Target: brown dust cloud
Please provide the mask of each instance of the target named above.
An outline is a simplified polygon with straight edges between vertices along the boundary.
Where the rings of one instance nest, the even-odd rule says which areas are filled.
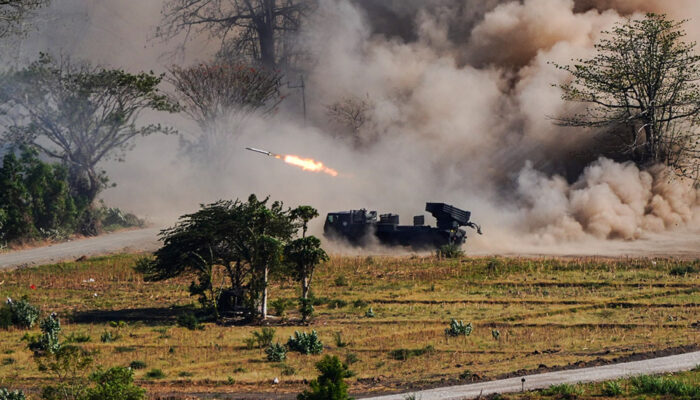
[[[676,19],[691,19],[685,26],[689,40],[700,40],[700,1],[688,0],[322,0],[294,41],[306,56],[301,72],[286,75],[285,100],[273,115],[223,119],[206,153],[195,159],[183,152],[182,141],[208,135],[180,115],[143,115],[144,120],[153,120],[175,127],[180,135],[141,138],[123,163],[109,162],[104,167],[118,186],[103,193],[106,202],[135,212],[162,226],[173,224],[177,216],[217,199],[245,198],[251,193],[283,200],[287,205],[311,204],[322,213],[359,208],[401,213],[404,224],[423,211],[425,201],[446,202],[473,212],[473,219],[483,225],[484,236],[471,235],[466,251],[477,254],[506,254],[696,255],[700,253],[700,191],[688,182],[667,177],[660,166],[645,170],[600,156],[595,131],[555,126],[551,118],[571,110],[554,84],[564,82],[568,75],[551,65],[594,55],[593,44],[617,23],[652,12],[665,13]],[[163,72],[172,64],[188,65],[209,60],[218,48],[216,41],[201,37],[190,38],[183,52],[174,51],[182,42],[163,42],[153,37],[163,4],[161,0],[57,0],[38,17],[35,30],[14,50],[23,63],[47,49],[108,66]],[[353,140],[348,139],[344,128],[328,119],[327,106],[347,97],[368,103],[366,121]],[[249,146],[316,159],[340,173],[337,177],[308,172],[245,150]],[[301,112],[300,74],[306,81],[307,118]],[[322,218],[314,224],[314,233],[321,234]]]

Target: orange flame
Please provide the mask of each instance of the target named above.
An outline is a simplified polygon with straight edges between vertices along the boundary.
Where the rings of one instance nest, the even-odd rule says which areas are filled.
[[[321,162],[316,161],[312,159],[304,159],[297,156],[291,155],[284,156],[284,161],[289,164],[297,166],[301,168],[306,171],[318,172],[322,172],[332,176],[336,177],[340,174],[335,170],[327,167]]]

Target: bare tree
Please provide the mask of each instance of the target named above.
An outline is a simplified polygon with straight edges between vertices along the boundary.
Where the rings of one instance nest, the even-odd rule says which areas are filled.
[[[371,113],[375,106],[373,102],[369,97],[346,96],[340,100],[330,105],[326,106],[326,112],[330,120],[345,130],[345,134],[350,136],[351,139],[356,146],[362,146],[371,143],[375,138],[371,133],[373,127],[369,126],[372,121]]]
[[[692,176],[697,174],[700,167],[700,134],[698,130],[700,119],[700,57],[694,53],[695,43],[684,42],[685,33],[681,28],[684,22],[669,21],[664,15],[648,14],[641,20],[631,20],[619,25],[595,46],[598,51],[596,56],[588,60],[578,60],[574,66],[557,66],[569,72],[573,77],[570,82],[560,86],[565,100],[583,103],[586,107],[584,112],[559,118],[556,122],[565,126],[586,127],[603,129],[621,143],[619,151],[622,155],[642,166],[659,163],[669,166],[679,175]]]
[[[90,206],[107,182],[106,174],[97,167],[99,163],[109,157],[122,159],[124,152],[130,149],[133,138],[170,130],[158,125],[137,126],[136,121],[141,111],[148,109],[163,111],[175,111],[177,107],[158,91],[162,77],[149,73],[133,75],[123,71],[92,66],[86,63],[73,63],[68,58],[55,59],[42,53],[40,59],[21,71],[5,74],[0,82],[0,99],[4,104],[3,123],[8,129],[0,141],[28,145],[38,149],[48,156],[61,160],[69,169],[71,189]]]
[[[315,0],[168,0],[164,6],[162,23],[158,30],[159,34],[168,40],[185,32],[186,39],[193,33],[201,33],[222,40],[222,49],[233,54],[246,56],[268,67],[273,67],[281,64],[285,55],[281,49],[286,43],[285,38],[299,29],[303,15],[311,9]]]
[[[173,86],[175,91],[174,96],[180,104],[182,111],[198,125],[201,131],[195,137],[194,143],[187,143],[189,150],[198,153],[205,152],[205,158],[209,163],[230,137],[235,127],[231,124],[240,123],[249,115],[254,112],[265,114],[273,112],[282,100],[280,89],[281,76],[278,72],[264,68],[255,68],[245,64],[201,64],[190,68],[171,67],[167,79]]]
[[[51,0],[0,0],[0,37],[6,37],[11,35],[24,33],[25,29],[24,23],[25,19],[29,16],[36,10],[49,4]]]

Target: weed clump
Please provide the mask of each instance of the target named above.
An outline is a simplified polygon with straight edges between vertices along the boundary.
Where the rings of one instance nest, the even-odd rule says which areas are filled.
[[[700,268],[692,265],[687,265],[683,266],[676,266],[672,268],[669,272],[670,275],[677,276],[684,276],[700,272]]]
[[[264,327],[259,331],[252,332],[252,339],[251,343],[255,344],[260,349],[269,347],[271,346],[276,332],[274,328]]]
[[[412,357],[421,356],[425,354],[429,354],[435,351],[433,345],[427,345],[426,347],[417,349],[406,349],[404,348],[393,350],[389,353],[389,357],[394,360],[403,361],[407,360]]]
[[[306,355],[310,354],[317,355],[322,353],[323,349],[323,345],[318,336],[317,331],[313,330],[310,334],[303,332],[295,331],[294,335],[290,337],[287,343],[287,347],[292,351],[295,351]]]
[[[445,335],[448,336],[455,337],[463,335],[464,336],[469,336],[473,329],[471,322],[465,325],[461,320],[459,321],[452,319],[449,327],[445,329]]]
[[[285,318],[287,310],[293,306],[294,302],[288,299],[279,298],[269,303],[275,315],[281,318]]]
[[[129,365],[130,368],[134,370],[145,369],[147,365],[144,361],[138,360],[133,360]]]
[[[348,286],[348,282],[346,277],[344,275],[340,275],[335,278],[334,283],[336,287],[344,287]]]
[[[10,391],[9,390],[4,388],[0,388],[0,400],[26,400],[26,396],[25,395],[22,391],[18,390]]]
[[[611,397],[618,396],[623,394],[623,390],[619,383],[615,381],[609,381],[604,384],[602,392],[602,395]]]
[[[542,393],[547,396],[557,396],[564,399],[574,399],[583,394],[583,389],[579,386],[563,383],[565,384],[553,385],[548,388],[543,390]]]
[[[461,258],[464,256],[464,252],[459,244],[448,244],[440,247],[436,252],[437,258],[454,259]]]
[[[636,394],[660,395],[664,396],[669,395],[681,397],[697,398],[700,397],[700,386],[696,386],[671,378],[651,376],[644,375],[644,376],[635,377],[630,380]]]
[[[177,321],[178,326],[186,328],[190,330],[203,330],[204,326],[200,323],[197,317],[192,313],[185,313],[178,316]]]
[[[148,371],[145,376],[150,379],[162,379],[166,376],[164,372],[160,369],[155,368]]]

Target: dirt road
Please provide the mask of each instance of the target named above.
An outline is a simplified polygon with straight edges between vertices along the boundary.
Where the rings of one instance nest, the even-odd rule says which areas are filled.
[[[83,256],[94,256],[129,251],[150,251],[158,248],[157,236],[159,228],[123,231],[92,238],[71,241],[44,247],[4,253],[0,253],[0,269],[5,269],[22,266],[44,264],[76,259]]]
[[[700,352],[693,352],[674,356],[595,367],[525,376],[524,390],[542,389],[553,385],[565,383],[570,384],[604,381],[645,374],[655,374],[685,371],[700,365]],[[447,387],[415,392],[415,399],[428,400],[470,399],[495,393],[512,393],[521,391],[523,387],[522,377],[465,385]],[[397,394],[368,398],[362,400],[404,400],[408,394]]]

